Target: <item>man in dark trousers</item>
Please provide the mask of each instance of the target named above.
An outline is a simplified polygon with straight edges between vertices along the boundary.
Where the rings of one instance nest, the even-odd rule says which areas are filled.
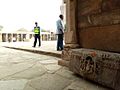
[[[59,15],[59,20],[57,20],[56,25],[57,25],[57,29],[56,33],[58,37],[57,38],[57,51],[59,51],[63,50],[63,36],[64,32],[63,21],[63,17],[64,19],[63,15]]]
[[[39,27],[37,22],[35,22],[36,27],[35,25],[34,30],[34,38],[35,38],[33,47],[36,47],[37,39],[39,40],[39,48],[41,46],[40,33],[40,27]]]

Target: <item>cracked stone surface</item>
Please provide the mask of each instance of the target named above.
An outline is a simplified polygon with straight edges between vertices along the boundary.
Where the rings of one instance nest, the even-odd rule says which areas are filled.
[[[104,87],[98,85],[94,83],[89,82],[80,77],[77,76],[66,68],[61,66],[57,65],[58,60],[60,60],[60,58],[57,58],[49,56],[37,54],[27,52],[16,50],[0,47],[0,90],[111,90]]]

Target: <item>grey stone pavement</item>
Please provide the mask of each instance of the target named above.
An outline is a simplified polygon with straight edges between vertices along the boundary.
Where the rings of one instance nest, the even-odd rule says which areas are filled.
[[[75,74],[70,71],[65,67],[60,66],[57,64],[58,62],[61,58],[51,56],[47,55],[43,55],[29,52],[18,50],[3,47],[1,46],[6,46],[4,45],[11,47],[15,46],[20,48],[32,49],[32,47],[31,46],[29,42],[29,45],[21,43],[21,46],[20,43],[0,43],[0,90],[111,90],[95,83],[88,81],[79,76]],[[45,42],[43,43],[48,45],[44,45],[46,50],[51,51],[52,49],[52,51],[60,54],[61,52],[56,51],[54,47],[55,42]],[[41,50],[41,48],[35,47],[37,48],[33,48],[33,49],[37,49]]]
[[[61,57],[61,51],[56,51],[56,47],[57,41],[42,41],[41,43],[41,47],[37,47],[39,46],[37,44],[35,48],[31,47],[33,46],[33,41],[29,42],[9,42],[11,43],[7,42],[0,43],[0,46],[10,47],[11,48],[24,50],[25,52],[25,50],[33,52],[37,52],[43,54],[49,54],[50,56],[50,54],[54,56]]]

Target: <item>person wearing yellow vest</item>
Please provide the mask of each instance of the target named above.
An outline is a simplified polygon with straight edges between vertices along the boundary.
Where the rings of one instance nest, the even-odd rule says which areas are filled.
[[[36,47],[37,40],[38,38],[39,44],[38,46],[40,47],[41,46],[40,33],[40,27],[39,27],[37,22],[35,22],[36,27],[35,25],[34,30],[34,36],[35,40],[34,38],[34,43],[33,47]]]

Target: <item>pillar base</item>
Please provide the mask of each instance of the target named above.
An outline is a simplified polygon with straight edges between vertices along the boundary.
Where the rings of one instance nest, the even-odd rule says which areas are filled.
[[[74,49],[75,48],[79,48],[80,47],[79,44],[67,44],[63,47],[66,48],[70,48]]]
[[[71,49],[74,49],[79,47],[79,45],[77,44],[67,44],[64,46],[64,50],[62,51],[62,55],[61,56],[62,60],[58,61],[58,63],[59,65],[69,67],[69,63],[71,55]]]

